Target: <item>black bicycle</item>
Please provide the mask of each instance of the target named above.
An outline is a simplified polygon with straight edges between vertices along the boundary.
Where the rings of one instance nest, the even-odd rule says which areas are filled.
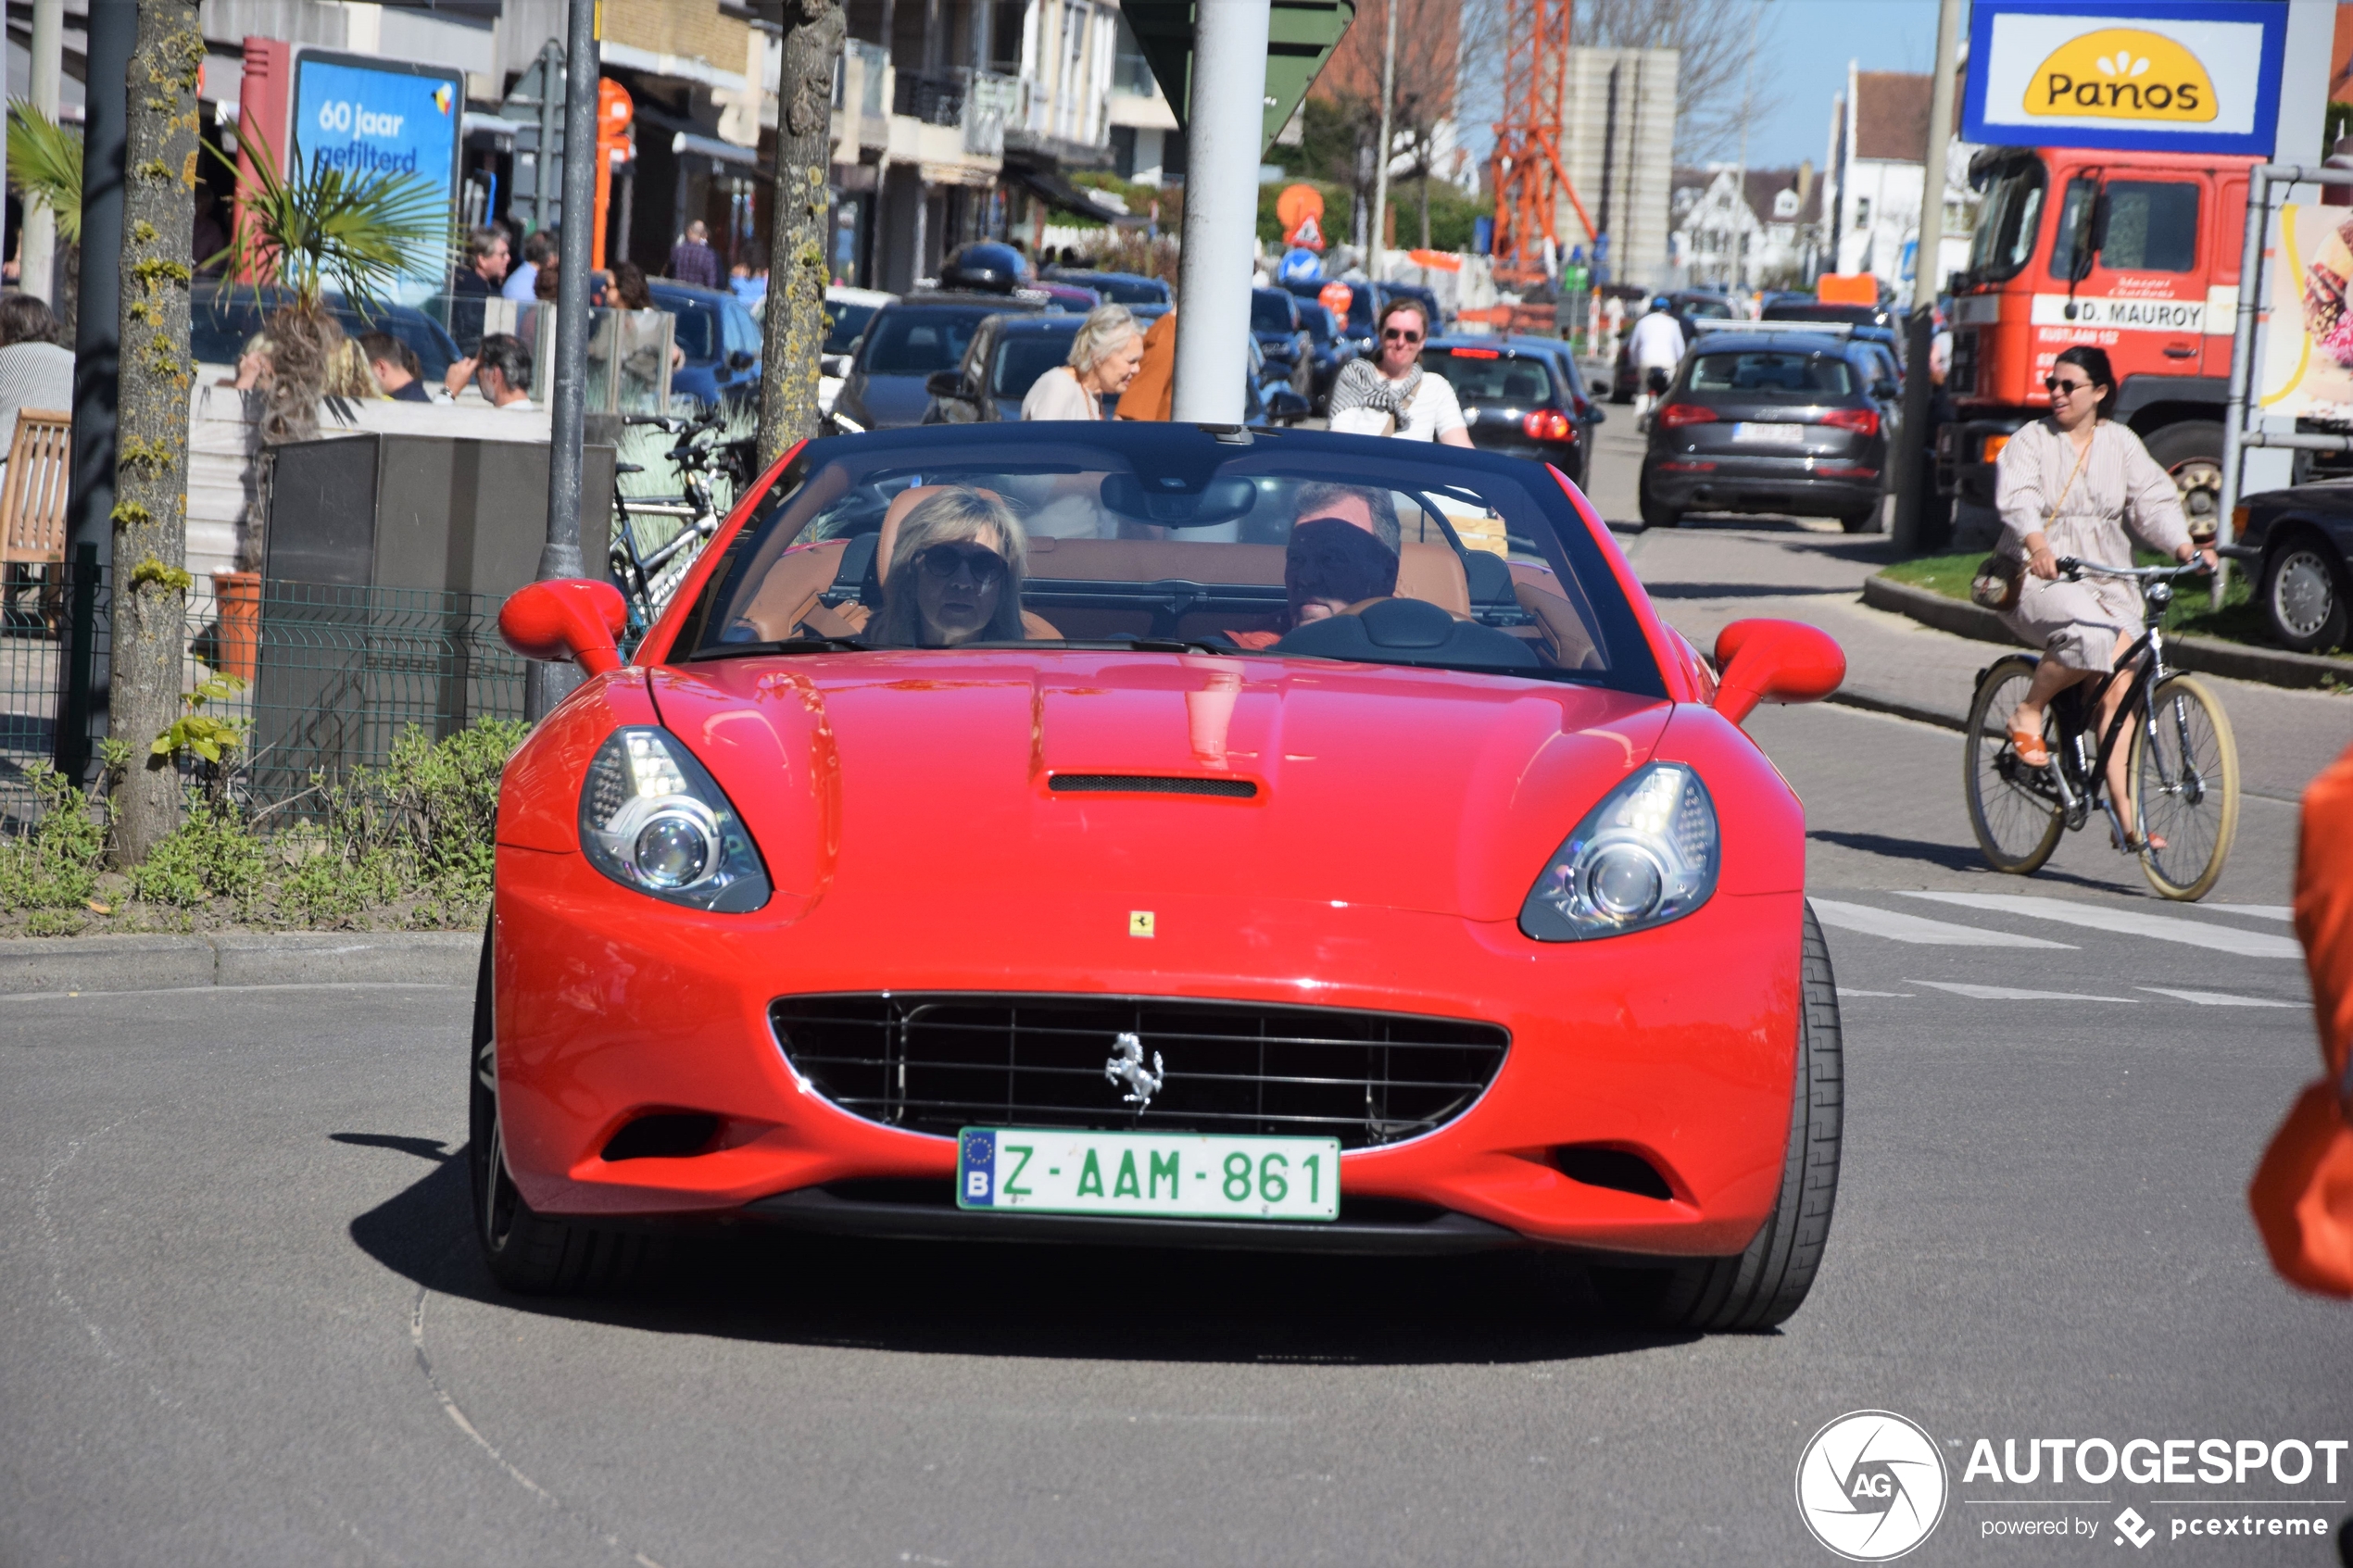
[[[2095,735],[2098,688],[2087,682],[2063,690],[2046,708],[2044,738],[2049,764],[2031,766],[2019,756],[2009,735],[2009,718],[2031,684],[2040,660],[2030,653],[2007,656],[1980,672],[1965,732],[1965,788],[1972,828],[1988,862],[2003,872],[2029,875],[2047,861],[2063,832],[2082,828],[2095,807],[2105,814],[2117,847],[2136,855],[2150,884],[2165,898],[2195,901],[2209,891],[2221,875],[2234,837],[2240,795],[2238,758],[2231,727],[2221,703],[2196,679],[2167,667],[2161,621],[2179,579],[2208,571],[2200,560],[2171,568],[2115,568],[2063,557],[2057,564],[2071,582],[2087,572],[2138,580],[2143,583],[2145,632],[2106,680],[2130,683],[2108,730]],[[2117,746],[2126,744],[2135,820],[2128,829],[2108,795],[2106,772]]]
[[[632,496],[622,491],[622,477],[646,471],[642,464],[616,464],[610,561],[612,579],[621,586],[629,613],[628,636],[640,637],[657,619],[702,544],[713,534],[727,508],[750,484],[753,438],[719,439],[726,416],[717,405],[697,416],[634,415],[625,417],[626,424],[658,429],[676,439],[666,458],[678,476],[682,494],[676,496]],[[724,500],[714,495],[713,479],[726,480],[728,492]],[[653,537],[663,521],[673,524],[666,535]]]

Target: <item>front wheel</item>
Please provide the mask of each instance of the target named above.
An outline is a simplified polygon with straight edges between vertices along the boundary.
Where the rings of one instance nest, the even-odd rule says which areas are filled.
[[[2165,847],[2145,849],[2140,859],[2151,886],[2167,898],[2190,902],[2203,897],[2220,878],[2233,843],[2239,809],[2239,769],[2233,734],[2222,707],[2195,677],[2174,674],[2157,686],[2133,736],[2130,771],[2140,834],[2145,843],[2164,838]]]
[[[2348,625],[2347,594],[2331,552],[2310,536],[2298,536],[2272,552],[2265,565],[2258,598],[2274,637],[2284,646],[2296,652],[2319,652],[2345,642]]]
[[[497,1285],[519,1294],[554,1294],[618,1286],[633,1280],[650,1260],[650,1239],[641,1235],[598,1232],[535,1212],[524,1200],[507,1168],[498,1108],[492,933],[486,929],[479,969],[469,1066],[470,1134],[469,1151],[472,1226],[485,1265]]]
[[[2020,875],[2032,874],[2050,858],[2066,825],[2048,768],[2031,768],[2019,758],[2009,737],[2010,716],[2032,682],[2039,660],[2029,655],[2009,655],[1989,667],[1979,681],[1965,729],[1964,785],[1970,824],[1983,855],[1995,871]],[[2055,704],[2046,707],[2044,732],[2045,748],[2056,759],[2058,744]]]
[[[1737,1257],[1696,1260],[1664,1269],[1596,1269],[1593,1283],[1605,1303],[1656,1326],[1708,1332],[1759,1331],[1779,1326],[1802,1306],[1817,1273],[1832,1217],[1841,1161],[1843,1093],[1842,1032],[1834,978],[1825,942],[1809,903],[1803,909],[1799,1026],[1790,1122],[1780,1193],[1773,1211],[1748,1248]]]

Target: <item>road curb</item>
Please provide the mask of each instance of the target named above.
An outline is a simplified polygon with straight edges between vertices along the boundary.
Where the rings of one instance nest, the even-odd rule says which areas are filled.
[[[2169,662],[2183,670],[2296,689],[2314,689],[2331,682],[2353,687],[2353,659],[2265,649],[2191,633],[2168,634]],[[1903,615],[1931,627],[1969,638],[2012,646],[2022,646],[1994,613],[1975,604],[1874,574],[1864,581],[1862,598],[1870,607]]]
[[[478,966],[482,937],[476,933],[269,933],[227,931],[195,935],[129,935],[78,937],[29,937],[0,942],[0,994],[164,990],[197,987],[335,984],[472,985]]]

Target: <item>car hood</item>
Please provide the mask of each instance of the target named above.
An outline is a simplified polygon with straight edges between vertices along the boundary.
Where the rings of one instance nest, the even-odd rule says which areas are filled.
[[[852,888],[987,904],[993,893],[1053,887],[1173,896],[1275,897],[1405,909],[1492,921],[1513,920],[1544,860],[1599,797],[1651,755],[1670,706],[1653,698],[1562,684],[1312,661],[1116,653],[1000,650],[752,658],[654,670],[650,683],[664,722],[700,756],[751,828],[779,888],[805,901]],[[1087,787],[1105,775],[1180,782],[1200,794]]]
[[[865,415],[862,421],[869,431],[919,425],[931,401],[922,375],[863,375],[856,378],[853,397]]]

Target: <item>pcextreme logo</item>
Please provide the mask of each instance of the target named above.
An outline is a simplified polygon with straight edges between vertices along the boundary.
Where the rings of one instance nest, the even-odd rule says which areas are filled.
[[[1839,1417],[1818,1431],[1803,1450],[1796,1474],[1796,1498],[1802,1519],[1817,1539],[1831,1552],[1853,1562],[1878,1562],[1904,1556],[1930,1536],[1944,1512],[1949,1485],[1944,1461],[1931,1436],[1910,1420],[1888,1411],[1860,1411]]]
[[[2218,98],[2208,71],[2190,50],[2171,38],[2138,29],[2110,28],[2079,35],[2050,53],[2030,81],[2021,107],[2032,117],[2075,117],[2093,113],[2112,119],[2185,123],[2213,121]]]

